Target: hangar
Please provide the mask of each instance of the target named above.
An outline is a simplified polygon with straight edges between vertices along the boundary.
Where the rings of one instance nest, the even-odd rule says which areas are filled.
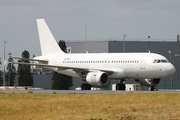
[[[156,88],[159,89],[180,89],[180,77],[179,70],[180,72],[179,66],[180,48],[179,35],[178,35],[176,40],[151,40],[147,39],[145,40],[139,39],[133,40],[135,39],[129,39],[125,41],[125,38],[123,39],[100,40],[92,41],[84,41],[66,41],[66,45],[70,51],[69,50],[69,54],[74,53],[108,53],[127,52],[147,52],[156,53],[160,54],[164,56],[175,66],[176,70],[175,74],[169,77],[163,78],[162,78],[160,82],[157,86]],[[52,79],[51,81],[52,76],[52,72],[50,71],[42,71],[42,74],[38,74],[38,72],[33,72],[34,83],[34,87],[38,87],[47,89],[51,89],[52,83]],[[73,78],[73,85],[74,86],[69,89],[74,89],[81,86],[82,82],[83,82],[81,79]],[[124,83],[129,84],[139,84],[133,80],[128,80]],[[113,82],[120,82],[115,80],[109,84],[113,84]]]

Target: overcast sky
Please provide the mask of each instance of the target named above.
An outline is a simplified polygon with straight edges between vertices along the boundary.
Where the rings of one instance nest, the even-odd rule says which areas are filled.
[[[38,36],[37,31],[36,19],[41,18],[45,19],[48,25],[57,41],[62,40],[85,40],[85,25],[87,32],[87,40],[98,40],[116,38],[123,38],[123,34],[126,33],[128,34],[127,38],[136,38],[147,39],[147,36],[150,35],[152,39],[176,39],[178,33],[180,35],[180,0],[13,0],[0,0],[0,57],[3,58],[4,41],[8,39],[8,43],[6,43],[6,52],[11,51],[14,56],[21,56],[22,50],[28,50],[32,56],[33,53],[37,56],[41,54],[40,51],[39,40]]]

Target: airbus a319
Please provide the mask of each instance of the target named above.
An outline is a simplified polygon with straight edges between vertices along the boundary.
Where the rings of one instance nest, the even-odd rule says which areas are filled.
[[[153,53],[148,52],[148,53],[81,53],[74,54],[76,53],[68,54],[63,52],[58,45],[47,25],[44,19],[37,19],[37,23],[39,35],[40,44],[42,55],[28,60],[35,61],[32,63],[13,62],[19,64],[27,64],[32,65],[36,68],[47,68],[53,71],[74,77],[82,78],[82,80],[86,82],[81,85],[81,90],[91,90],[91,86],[104,86],[108,84],[110,80],[119,80],[120,82],[116,84],[116,90],[125,90],[126,88],[124,81],[129,79],[133,79],[143,85],[150,87],[153,92],[155,86],[160,82],[161,78],[171,76],[175,71],[174,66],[169,62],[167,58],[159,54]]]

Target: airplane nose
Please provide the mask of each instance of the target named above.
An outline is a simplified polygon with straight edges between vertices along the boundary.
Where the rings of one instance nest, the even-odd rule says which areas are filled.
[[[175,72],[175,67],[171,64],[170,64],[166,66],[166,73],[169,75],[167,76],[174,74]]]

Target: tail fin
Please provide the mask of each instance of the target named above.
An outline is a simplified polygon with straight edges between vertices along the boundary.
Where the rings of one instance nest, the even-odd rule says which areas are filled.
[[[48,27],[44,19],[37,19],[37,24],[39,36],[40,43],[42,55],[45,55],[53,53],[64,53],[58,45],[56,41]]]

